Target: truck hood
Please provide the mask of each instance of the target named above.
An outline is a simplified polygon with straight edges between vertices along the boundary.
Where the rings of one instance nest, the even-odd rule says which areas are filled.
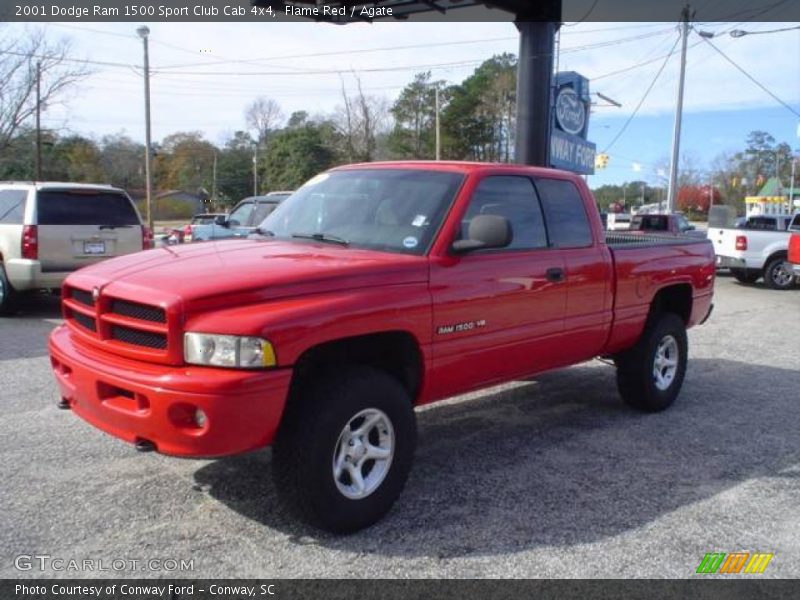
[[[231,303],[231,296],[235,293],[237,305],[278,298],[364,287],[394,285],[428,281],[428,265],[425,257],[349,248],[314,242],[246,239],[162,247],[105,261],[82,269],[71,275],[65,283],[88,290],[99,286],[104,293],[152,304],[166,305],[181,302],[185,310],[210,308]]]

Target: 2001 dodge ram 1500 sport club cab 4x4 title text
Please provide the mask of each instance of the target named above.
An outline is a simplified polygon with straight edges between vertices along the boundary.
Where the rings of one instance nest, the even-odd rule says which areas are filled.
[[[251,238],[156,249],[104,262],[73,273],[62,288],[65,324],[52,332],[49,346],[62,404],[90,423],[141,448],[182,456],[222,456],[271,445],[276,490],[309,522],[335,532],[350,532],[374,523],[388,511],[406,483],[416,443],[415,406],[602,356],[614,358],[621,397],[638,410],[659,411],[669,406],[680,391],[687,364],[687,328],[705,321],[711,311],[715,268],[713,246],[706,239],[603,232],[595,202],[582,179],[570,173],[526,166],[447,162],[396,162],[343,166],[313,178],[269,215]]]

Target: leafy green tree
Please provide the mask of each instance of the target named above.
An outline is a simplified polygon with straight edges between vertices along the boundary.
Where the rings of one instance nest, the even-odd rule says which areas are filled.
[[[215,201],[219,207],[230,207],[239,200],[252,194],[253,188],[252,166],[253,150],[254,141],[248,133],[243,131],[237,131],[226,143],[218,155],[217,176],[217,197]]]
[[[155,157],[155,180],[157,184],[157,188],[163,191],[177,189],[192,193],[202,193],[213,188],[213,168],[214,156],[217,150],[211,143],[203,139],[202,132],[176,132],[164,138]]]
[[[145,177],[144,168],[145,150],[144,145],[136,142],[123,133],[118,133],[104,136],[100,141],[100,163],[105,174],[105,180],[113,185],[132,191],[143,192],[145,185]]]
[[[506,53],[492,57],[480,65],[471,76],[459,85],[451,86],[447,91],[449,102],[442,115],[444,154],[449,158],[488,161],[510,161],[513,155],[516,105],[516,58],[513,54]]]
[[[266,164],[272,189],[295,189],[316,174],[333,166],[335,159],[335,155],[330,145],[333,134],[331,125],[327,123],[308,123],[301,126],[285,129],[273,135],[266,154]]]
[[[395,125],[388,138],[388,147],[395,155],[402,158],[431,159],[435,157],[436,88],[440,89],[440,111],[446,103],[446,98],[444,93],[445,85],[443,81],[431,81],[431,71],[415,74],[413,81],[403,89],[391,109]]]
[[[78,135],[72,135],[57,140],[49,153],[51,158],[46,164],[45,169],[48,179],[87,183],[104,183],[108,181],[101,160],[101,152],[96,143],[91,140]]]

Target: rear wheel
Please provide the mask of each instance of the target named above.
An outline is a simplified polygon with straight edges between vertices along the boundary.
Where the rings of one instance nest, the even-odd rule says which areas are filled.
[[[770,260],[765,267],[764,272],[764,281],[768,288],[778,290],[787,290],[794,287],[795,277],[791,266],[788,262],[785,257],[778,257]]]
[[[637,409],[648,412],[656,412],[666,409],[673,403],[680,391],[686,371],[688,345],[684,321],[675,313],[663,313],[649,319],[641,338],[636,345],[616,358],[617,368],[617,384],[620,395],[627,404]]]
[[[18,302],[18,295],[12,286],[8,279],[3,265],[0,263],[0,315],[7,316],[13,315],[16,311]]]
[[[386,514],[401,493],[410,470],[416,442],[416,424],[411,399],[400,383],[384,372],[368,367],[353,367],[317,378],[303,385],[288,407],[273,447],[273,475],[277,490],[287,506],[312,525],[337,533],[350,533],[372,525]]]
[[[752,284],[756,282],[762,275],[760,271],[751,269],[737,268],[730,269],[731,273],[740,283],[747,284]]]

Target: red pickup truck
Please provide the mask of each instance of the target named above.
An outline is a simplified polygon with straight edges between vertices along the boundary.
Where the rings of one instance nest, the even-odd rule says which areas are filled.
[[[637,409],[656,412],[670,406],[681,389],[687,362],[687,328],[703,322],[711,312],[715,269],[713,248],[708,240],[603,232],[597,207],[583,179],[570,173],[526,166],[452,162],[395,162],[344,166],[316,176],[268,216],[251,238],[156,249],[90,266],[71,275],[63,287],[63,325],[53,330],[48,347],[63,406],[102,430],[145,449],[178,456],[218,457],[272,445],[276,490],[308,521],[331,531],[352,532],[380,520],[399,496],[410,469],[416,441],[415,406],[603,356],[614,359],[621,398]]]
[[[794,233],[790,236],[788,251],[788,261],[792,266],[793,271],[796,277],[800,277],[800,233]]]

